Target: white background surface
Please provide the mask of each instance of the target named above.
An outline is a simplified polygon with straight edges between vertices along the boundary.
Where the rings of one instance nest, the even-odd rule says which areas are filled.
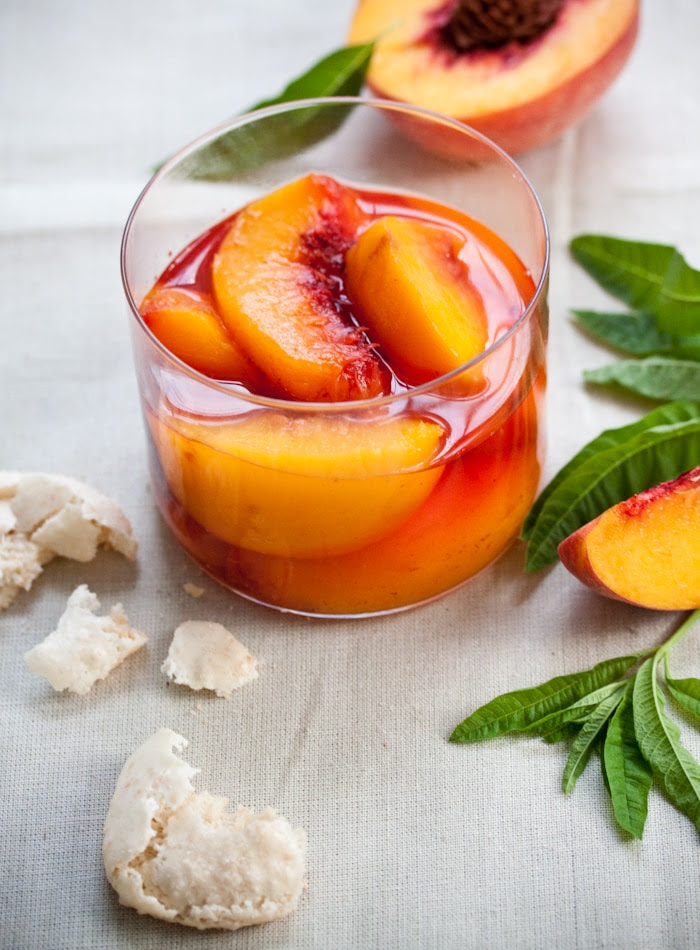
[[[521,544],[466,588],[427,607],[381,620],[333,623],[282,616],[236,599],[202,576],[170,540],[155,510],[147,482],[144,446],[118,268],[120,229],[154,162],[248,104],[271,94],[342,40],[354,6],[349,2],[129,0],[2,0],[0,15],[0,468],[61,472],[86,480],[117,500],[131,519],[142,546],[136,567],[107,552],[86,567],[59,560],[0,617],[0,851],[0,944],[3,950],[141,948],[318,948],[322,950],[519,948],[689,950],[698,946],[700,853],[694,827],[654,791],[644,842],[625,841],[615,830],[597,764],[593,761],[569,799],[560,793],[564,747],[508,738],[470,748],[447,744],[449,731],[474,707],[500,693],[661,641],[681,619],[602,600],[585,591],[559,566],[535,577],[524,574]],[[696,55],[700,10],[694,0],[647,0],[639,44],[624,74],[586,122],[559,142],[521,158],[550,216],[552,243],[548,475],[603,428],[636,418],[648,407],[585,390],[580,370],[607,362],[609,355],[573,328],[567,308],[605,304],[603,296],[568,259],[565,245],[574,234],[591,231],[676,243],[696,267],[700,262],[700,76]],[[117,775],[127,755],[161,725],[189,737],[188,761],[202,768],[201,786],[256,809],[270,804],[309,833],[309,886],[296,913],[285,921],[235,933],[202,933],[160,923],[120,907],[102,872],[101,828]],[[107,608],[118,599],[150,644],[86,697],[58,694],[26,670],[22,654],[54,628],[70,591],[87,582]],[[167,686],[159,670],[176,624],[195,617],[224,622],[264,661],[260,679],[225,701]],[[684,650],[683,676],[691,673],[698,638]],[[182,591],[187,580],[206,587],[198,602]]]

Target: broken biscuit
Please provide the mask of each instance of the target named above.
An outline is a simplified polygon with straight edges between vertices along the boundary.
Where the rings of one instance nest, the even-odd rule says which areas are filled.
[[[65,476],[7,471],[0,471],[0,610],[10,605],[21,588],[28,591],[46,563],[57,555],[83,562],[93,560],[99,547],[110,547],[131,560],[137,555],[137,545],[130,523],[119,507],[110,499],[87,484]]]
[[[103,857],[106,874],[121,903],[153,917],[201,929],[218,928],[230,930],[283,918],[295,909],[305,884],[305,833],[269,808],[257,815],[242,807],[233,812],[227,811],[228,799],[195,791],[190,780],[198,771],[176,755],[186,747],[187,740],[169,729],[160,729],[128,758],[119,776],[104,826]]]
[[[146,636],[128,625],[128,621],[120,604],[115,605],[108,616],[97,616],[95,612],[100,606],[99,599],[84,585],[80,585],[71,595],[55,630],[24,656],[28,669],[36,675],[45,677],[56,691],[66,690],[79,694],[86,694],[97,680],[103,679],[121,662],[147,642]]]
[[[258,661],[222,624],[206,621],[187,621],[177,626],[167,656],[161,668],[162,672],[175,683],[185,685],[194,690],[211,689],[220,697],[228,698],[232,691],[256,678]]]

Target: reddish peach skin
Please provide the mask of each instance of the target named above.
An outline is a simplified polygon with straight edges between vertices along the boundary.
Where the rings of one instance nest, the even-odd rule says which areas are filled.
[[[591,32],[591,42],[600,43],[599,50],[577,50],[578,23],[588,0],[570,0],[563,11],[560,23],[523,49],[517,62],[511,49],[449,54],[416,25],[422,15],[426,22],[439,11],[440,4],[434,0],[410,0],[403,25],[393,34],[389,24],[402,15],[396,8],[404,0],[360,0],[348,42],[365,42],[380,35],[367,78],[368,89],[377,97],[422,106],[464,123],[487,136],[511,154],[519,154],[557,139],[564,131],[582,120],[621,72],[635,45],[639,28],[639,3],[631,3],[629,19],[611,43],[604,12],[601,26]],[[433,125],[396,113],[393,120],[403,133],[432,152],[454,159],[478,159],[478,144],[469,144],[448,124],[441,133]],[[548,69],[553,67],[554,54],[548,64],[550,37],[556,32],[571,32],[570,53],[562,62],[575,64],[568,72],[552,69],[552,75],[527,97],[527,91],[543,71],[532,66],[537,56]],[[522,81],[509,90],[498,89],[493,77],[499,73],[504,77],[522,72]],[[463,93],[468,86],[484,90],[466,106]],[[493,67],[502,52],[500,70]],[[379,35],[382,20],[387,34]],[[573,14],[571,24],[566,21],[567,13]],[[561,49],[554,53],[561,59]]]
[[[674,479],[645,490],[612,507],[574,532],[559,545],[559,556],[565,567],[588,588],[604,596],[652,609],[680,610],[700,608],[700,466]]]

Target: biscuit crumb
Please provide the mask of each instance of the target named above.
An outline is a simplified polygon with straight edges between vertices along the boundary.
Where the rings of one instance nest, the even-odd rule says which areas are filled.
[[[184,591],[193,598],[197,599],[203,596],[205,589],[191,582],[186,582],[183,586]]]

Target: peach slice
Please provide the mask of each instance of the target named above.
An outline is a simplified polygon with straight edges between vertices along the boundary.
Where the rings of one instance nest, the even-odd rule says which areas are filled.
[[[257,379],[259,373],[246,356],[227,333],[208,295],[194,290],[157,285],[149,293],[141,304],[140,313],[147,326],[167,349],[184,362],[205,375],[222,380],[234,380],[246,383]]]
[[[418,372],[419,381],[426,381],[454,370],[482,352],[486,347],[488,336],[487,318],[479,292],[470,281],[468,268],[458,257],[465,243],[457,234],[441,226],[388,215],[379,219],[365,231],[347,253],[345,277],[347,292],[360,317],[391,362]]]
[[[348,43],[377,42],[367,75],[367,85],[376,96],[425,107],[468,124],[495,141],[508,152],[519,153],[557,138],[565,129],[580,121],[614,81],[630,56],[638,34],[639,0],[563,0],[557,10],[550,1],[546,6],[555,14],[541,20],[538,32],[528,37],[491,36],[474,28],[488,25],[472,22],[479,18],[458,0],[359,0],[348,36]],[[411,122],[404,131],[436,152],[450,152],[453,145],[449,128],[445,126],[443,139],[432,124],[428,136],[424,125]],[[523,20],[537,20],[537,4],[523,4]]]
[[[293,399],[308,401],[338,401],[379,396],[386,392],[380,363],[362,332],[339,314],[336,307],[338,272],[345,252],[352,242],[365,218],[352,190],[325,176],[311,174],[274,191],[238,212],[213,262],[212,277],[215,297],[225,325],[258,367]]]
[[[700,466],[678,477],[643,491],[615,505],[573,533],[559,545],[559,556],[566,568],[588,587],[606,596],[653,609],[676,610],[700,608]]]
[[[365,548],[342,555],[315,560],[266,557],[251,551],[228,552],[220,569],[228,584],[268,603],[283,604],[300,611],[324,614],[363,613],[400,608],[432,597],[455,586],[482,570],[515,538],[534,497],[540,476],[537,402],[541,401],[541,393],[534,391],[494,436],[453,463],[448,463],[429,498],[398,527]]]
[[[395,528],[424,501],[441,475],[441,465],[430,466],[442,442],[442,427],[410,416],[355,424],[341,418],[289,417],[274,411],[261,411],[227,422],[174,419],[168,424],[153,416],[148,419],[164,474],[176,499],[201,526],[231,544],[266,554],[307,558],[334,555],[360,548]]]

